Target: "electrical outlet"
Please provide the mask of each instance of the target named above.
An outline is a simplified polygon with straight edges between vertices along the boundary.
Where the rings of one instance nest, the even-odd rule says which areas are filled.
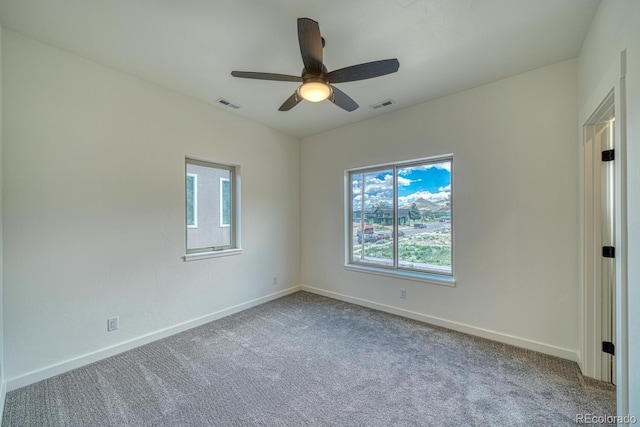
[[[407,293],[406,289],[401,289],[400,292],[400,298],[402,299],[406,299]]]
[[[275,285],[279,284],[278,283],[278,276],[273,276],[272,284]]]
[[[115,331],[119,329],[119,319],[118,317],[115,317],[107,319],[107,331],[110,332]]]

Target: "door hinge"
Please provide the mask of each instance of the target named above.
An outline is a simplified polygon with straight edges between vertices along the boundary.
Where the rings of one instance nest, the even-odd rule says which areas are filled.
[[[615,158],[615,150],[613,149],[609,149],[611,150],[606,150],[602,151],[602,156],[601,158],[603,162],[613,161]]]
[[[602,256],[606,258],[615,258],[615,247],[611,246],[603,246],[602,249]]]
[[[609,354],[614,355],[615,355],[615,345],[611,342],[607,341],[603,341],[602,344],[602,351]]]

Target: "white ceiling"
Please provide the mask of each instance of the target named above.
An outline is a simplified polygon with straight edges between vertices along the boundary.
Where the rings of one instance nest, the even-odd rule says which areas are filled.
[[[231,0],[0,0],[0,18],[2,26],[253,120],[298,137],[305,137],[378,115],[577,56],[599,2],[594,0]],[[361,105],[355,112],[346,112],[327,101],[319,103],[303,102],[288,112],[279,112],[278,108],[296,89],[297,83],[241,79],[230,76],[231,70],[258,71],[299,75],[302,69],[295,20],[301,16],[317,20],[325,40],[324,61],[329,71],[359,63],[398,57],[401,66],[397,73],[373,79],[336,85]],[[397,104],[373,111],[370,105],[392,98]],[[242,107],[237,110],[222,106],[215,101],[222,97]]]

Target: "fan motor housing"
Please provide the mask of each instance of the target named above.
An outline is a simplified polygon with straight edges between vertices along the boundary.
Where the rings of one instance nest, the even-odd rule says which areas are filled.
[[[327,75],[328,71],[325,65],[323,63],[321,74],[318,75],[307,72],[306,68],[303,68],[301,72],[301,76],[304,82],[308,81],[306,80],[313,81],[319,79],[320,79],[324,82],[327,82],[326,77],[326,73]]]

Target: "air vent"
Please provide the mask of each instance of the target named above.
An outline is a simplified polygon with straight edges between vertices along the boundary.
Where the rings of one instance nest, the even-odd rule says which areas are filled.
[[[391,99],[387,99],[389,100],[382,101],[380,102],[370,106],[374,110],[387,107],[392,105],[396,103]]]
[[[229,101],[223,98],[220,98],[215,101],[222,105],[235,109],[239,109],[241,107],[237,105],[232,103]]]

